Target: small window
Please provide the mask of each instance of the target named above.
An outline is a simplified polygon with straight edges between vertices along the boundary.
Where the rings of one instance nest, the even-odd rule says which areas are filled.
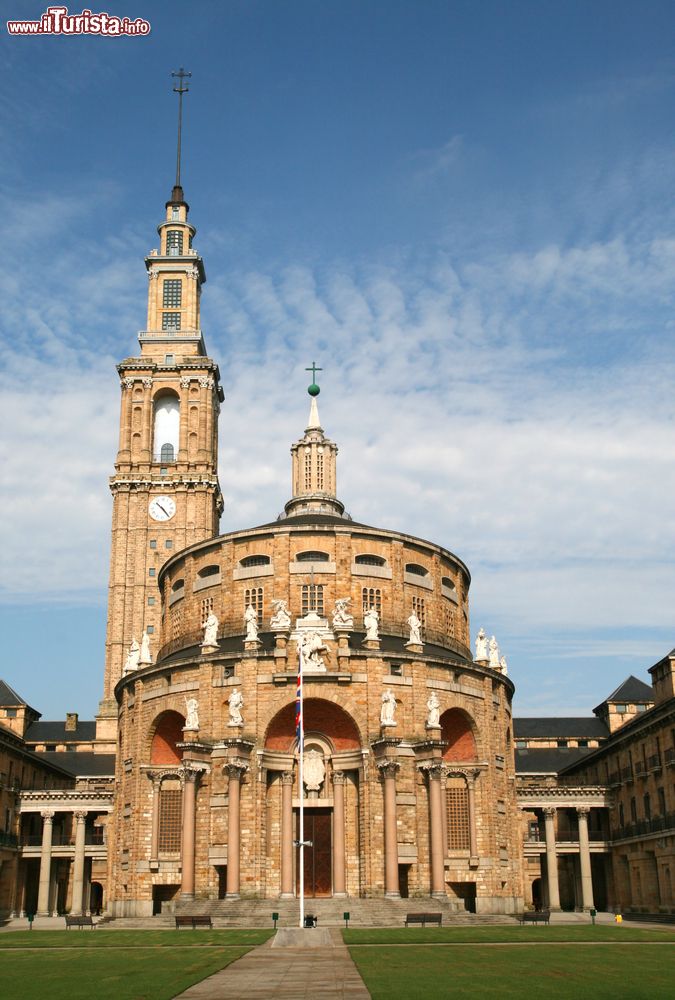
[[[202,579],[210,576],[214,576],[220,574],[220,568],[217,564],[213,564],[207,566],[200,569],[198,573],[198,577]]]
[[[648,707],[646,704],[637,704],[636,707],[636,711],[639,713],[646,711]]]
[[[149,541],[149,545],[150,549],[156,549],[157,547],[157,541],[156,539],[152,539]]]
[[[402,676],[402,664],[390,664],[390,674],[393,676]]]
[[[329,562],[329,557],[328,553],[317,551],[313,551],[312,550],[301,552],[296,554],[295,559],[296,562]]]
[[[165,279],[163,282],[163,307],[180,307],[182,303],[182,283],[180,279]]]
[[[384,558],[371,554],[362,554],[355,557],[355,563],[359,565],[366,565],[382,567],[386,565],[386,561]]]
[[[263,621],[263,600],[264,592],[262,587],[256,587],[245,590],[245,595],[244,612],[250,604],[256,610],[258,625],[262,627]]]
[[[627,712],[627,705],[625,704],[616,704],[615,708],[617,713],[624,714]]]
[[[156,602],[156,601],[155,597],[148,597],[147,602],[148,606],[154,606]]]
[[[179,579],[172,584],[171,591],[173,594],[180,590],[184,589],[185,584],[184,579]]]
[[[172,256],[181,256],[183,252],[183,233],[179,230],[169,230],[167,233],[166,243],[167,251],[167,255]]]
[[[175,365],[175,354],[165,354],[164,365],[171,366]]]
[[[181,314],[178,312],[162,312],[162,330],[181,330]]]
[[[180,211],[178,206],[172,206],[172,210],[171,217],[172,220],[179,220],[180,216]]]
[[[252,567],[269,565],[271,561],[269,556],[260,554],[245,557],[239,561],[242,568],[250,568]]]
[[[146,630],[149,635],[154,634],[155,629],[153,625],[147,625]]]
[[[528,744],[527,740],[516,740],[515,743],[516,749],[527,749],[528,745]]]
[[[424,598],[413,597],[412,602],[412,612],[421,622],[422,626],[426,626],[426,615]]]
[[[173,462],[175,459],[175,455],[174,448],[173,444],[168,443],[164,443],[161,447],[160,456],[160,462],[166,463],[167,462]]]
[[[316,585],[302,585],[302,615],[306,616],[311,610],[321,616],[324,614],[324,587],[321,583]]]
[[[411,574],[419,576],[424,577],[428,575],[428,570],[419,564],[412,564],[406,564],[405,568],[405,572]]]
[[[148,575],[151,577],[155,577],[156,575],[156,568],[154,567],[150,567],[148,571]]]
[[[56,750],[56,744],[46,744],[45,748],[46,752],[55,752]]]
[[[369,609],[375,609],[380,617],[381,616],[382,610],[382,605],[381,590],[378,588],[370,588],[366,587],[362,589],[362,607],[364,615]]]
[[[589,745],[589,741],[586,739],[579,739],[578,742],[578,747],[581,748],[587,748]]]
[[[172,549],[173,547],[173,542],[171,539],[167,539],[166,541],[165,539],[165,548],[168,549]]]
[[[441,583],[442,581],[442,586],[450,590],[454,591],[456,588],[454,581],[448,577],[443,577]]]
[[[568,746],[568,741],[565,739],[557,739],[556,744],[557,748],[567,748]]]
[[[7,708],[6,711],[6,717],[11,718],[16,718],[17,716],[17,709],[15,708]]]

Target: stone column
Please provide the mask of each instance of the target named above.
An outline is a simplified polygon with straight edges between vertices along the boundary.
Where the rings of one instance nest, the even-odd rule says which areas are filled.
[[[447,780],[448,772],[447,767],[444,767],[441,774],[441,809],[442,831],[442,841],[444,857],[448,854],[449,848],[448,844],[449,840],[448,833],[447,810]]]
[[[143,383],[144,389],[142,409],[141,448],[141,453],[140,457],[141,461],[152,461],[154,444],[154,414],[152,400],[152,377],[143,377]]]
[[[182,832],[181,863],[182,871],[181,898],[188,899],[194,898],[195,875],[196,789],[199,773],[191,768],[185,766],[182,770]]]
[[[429,793],[430,819],[430,851],[431,873],[431,896],[445,897],[444,859],[443,840],[442,842],[443,831],[441,811],[441,777],[443,768],[441,762],[434,762],[424,766],[427,773]]]
[[[383,775],[384,791],[384,842],[385,864],[385,897],[400,898],[398,871],[398,843],[396,805],[396,773],[400,766],[396,760],[388,759],[377,764]]]
[[[152,776],[152,808],[151,831],[150,861],[157,862],[159,853],[159,822],[160,812],[159,808],[160,804],[161,782],[159,778]]]
[[[281,898],[294,898],[293,883],[293,821],[292,798],[294,775],[292,771],[283,771],[281,777],[282,791],[281,820]],[[229,847],[228,849],[228,863],[229,861]]]
[[[578,806],[576,810],[578,818],[580,858],[582,901],[583,910],[587,911],[594,907],[590,849],[589,845],[588,818],[590,807],[586,806]]]
[[[189,402],[189,394],[190,380],[189,376],[182,376],[180,380],[180,385],[181,391],[180,395],[179,418],[179,445],[177,459],[180,462],[186,462],[188,459],[187,449],[188,445],[188,424]]]
[[[548,807],[543,810],[545,818],[545,837],[546,843],[547,877],[548,898],[550,910],[560,910],[560,904],[558,874],[558,866],[555,835],[555,819],[556,811],[555,807]]]
[[[470,864],[476,865],[478,861],[477,830],[476,823],[475,794],[475,785],[478,774],[478,771],[473,774],[467,775],[468,820],[469,822],[469,844]]]
[[[334,771],[332,776],[334,805],[333,810],[333,896],[338,897],[343,897],[347,895],[346,888],[345,826],[345,774],[340,771]]]
[[[243,762],[233,761],[225,765],[229,776],[228,797],[228,852],[227,871],[226,894],[228,898],[238,898],[240,891],[240,790],[241,778],[249,766]]]
[[[41,814],[43,821],[42,844],[40,862],[38,899],[37,914],[41,916],[50,916],[51,861],[52,855],[52,837],[54,810],[43,810]]]
[[[87,811],[78,811],[73,814],[76,821],[75,848],[73,874],[73,883],[71,913],[76,914],[81,914],[83,910],[84,871],[85,855],[85,832]]]

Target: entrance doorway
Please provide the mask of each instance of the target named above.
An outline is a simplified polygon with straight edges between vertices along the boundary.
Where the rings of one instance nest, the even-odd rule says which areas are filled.
[[[331,810],[327,808],[305,810],[304,819],[304,841],[312,841],[312,847],[304,847],[304,889],[306,897],[324,897],[332,895],[332,851]],[[299,862],[296,866],[296,890],[299,894]],[[297,838],[299,841],[299,813],[296,813],[296,822]]]

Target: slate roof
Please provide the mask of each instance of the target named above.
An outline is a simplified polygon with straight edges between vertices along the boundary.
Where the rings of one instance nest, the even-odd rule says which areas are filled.
[[[5,706],[21,706],[27,704],[5,681],[0,680],[0,705]]]
[[[606,739],[609,735],[609,731],[606,725],[600,719],[594,717],[527,717],[513,718],[514,739],[533,738],[581,738]]]
[[[113,777],[115,770],[115,754],[98,754],[87,752],[67,751],[69,752],[50,752],[36,753],[35,757],[60,767],[65,771],[74,776],[90,777],[97,776]]]
[[[58,743],[67,742],[90,741],[96,738],[96,721],[78,720],[75,730],[66,730],[66,724],[64,720],[57,721],[41,721],[35,722],[28,726],[25,735],[26,742],[31,743],[53,742]]]
[[[518,774],[534,773],[539,774],[545,773],[554,774],[573,763],[577,763],[580,759],[594,750],[583,748],[536,748],[538,749],[515,750],[515,767]]]
[[[654,692],[652,687],[637,678],[633,675],[631,675],[605,699],[605,702],[654,702]]]

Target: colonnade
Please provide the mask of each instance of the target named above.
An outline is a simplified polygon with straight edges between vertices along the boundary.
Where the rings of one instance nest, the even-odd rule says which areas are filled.
[[[545,822],[546,874],[549,910],[561,910],[558,870],[558,859],[555,827],[556,807],[550,806],[543,809]],[[590,806],[581,805],[575,807],[578,820],[582,904],[583,910],[587,911],[594,907],[591,861],[588,821]]]
[[[48,809],[40,812],[43,821],[38,888],[37,916],[51,916],[50,904],[53,845],[53,823],[56,810]],[[73,863],[72,895],[70,913],[78,915],[83,912],[85,883],[84,878],[87,810],[75,810],[71,813],[75,821],[75,833]]]

